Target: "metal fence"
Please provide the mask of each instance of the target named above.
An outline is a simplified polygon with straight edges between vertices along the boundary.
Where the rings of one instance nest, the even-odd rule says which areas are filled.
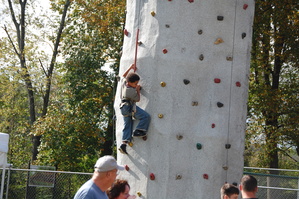
[[[299,170],[276,169],[259,168],[245,167],[244,170],[244,174],[248,174],[253,176],[257,179],[258,183],[258,190],[257,195],[259,199],[299,199]],[[269,174],[274,173],[276,174]]]
[[[72,199],[81,185],[91,178],[92,173],[86,173],[68,172],[44,170],[24,169],[20,169],[8,168],[4,170],[1,167],[0,171],[0,175],[2,178],[0,185],[3,197],[0,194],[0,199]],[[256,168],[244,167],[244,174],[249,174],[255,176],[258,181],[258,199],[299,199],[299,170],[268,169],[262,168]],[[270,171],[276,171],[277,175],[269,174]]]
[[[63,172],[61,171],[36,170],[30,169],[18,169],[8,168],[4,170],[2,168],[0,171],[0,176],[4,176],[4,187],[1,183],[1,188],[3,188],[3,198],[0,194],[0,199],[72,199],[79,187],[92,177],[92,173]]]

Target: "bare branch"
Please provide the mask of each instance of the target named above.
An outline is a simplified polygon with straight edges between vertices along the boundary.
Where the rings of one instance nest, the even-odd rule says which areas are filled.
[[[39,61],[44,72],[44,73],[48,79],[48,75],[40,59],[39,60]]]
[[[12,44],[14,50],[17,55],[20,56],[20,54],[17,49],[16,46],[15,46],[13,41],[9,33],[8,32],[7,28],[5,25],[3,28],[7,35],[11,44]]]

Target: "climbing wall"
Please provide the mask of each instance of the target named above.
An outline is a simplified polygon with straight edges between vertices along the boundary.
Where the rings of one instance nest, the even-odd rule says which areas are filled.
[[[127,9],[123,50],[119,74],[122,75],[129,66],[136,61],[137,71],[141,78],[141,101],[136,103],[151,115],[151,122],[146,142],[139,138],[134,138],[133,147],[127,147],[128,155],[117,153],[118,162],[127,166],[127,171],[121,172],[119,178],[127,179],[131,186],[131,194],[136,194],[141,198],[158,199],[220,198],[219,191],[224,182],[238,183],[242,175],[243,169],[244,134],[245,130],[246,110],[252,27],[255,0],[127,0]],[[116,134],[118,147],[121,143],[123,120],[119,110],[120,98],[120,85],[118,85],[115,104],[117,119]]]

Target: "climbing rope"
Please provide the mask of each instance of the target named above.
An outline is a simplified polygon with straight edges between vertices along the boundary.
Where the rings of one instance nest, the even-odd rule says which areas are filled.
[[[231,111],[231,100],[232,92],[232,88],[233,78],[232,80],[233,72],[233,62],[235,42],[235,38],[236,24],[237,7],[238,3],[237,0],[235,2],[235,6],[234,29],[233,40],[232,53],[231,74],[230,83],[230,87],[229,104],[228,120],[227,133],[227,145],[229,145],[229,148],[226,149],[228,149],[230,148],[229,139],[230,139],[229,130],[230,132],[230,127]],[[228,165],[228,156],[229,150],[227,150],[226,157],[226,165]],[[226,176],[226,180],[228,177],[229,176]],[[225,174],[228,175],[228,173]]]
[[[135,51],[134,61],[134,65],[137,66],[136,63],[137,61],[138,47],[139,31],[141,21],[140,18],[141,3],[140,2],[142,1],[135,1],[138,2],[137,18],[137,27],[136,36]],[[137,8],[137,5],[136,6]]]

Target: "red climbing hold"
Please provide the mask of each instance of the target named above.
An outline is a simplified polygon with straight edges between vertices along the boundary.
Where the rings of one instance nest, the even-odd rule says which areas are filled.
[[[239,87],[241,87],[241,83],[240,82],[236,82],[236,86]]]
[[[167,49],[163,49],[163,53],[166,54],[168,52]]]
[[[155,180],[155,175],[152,173],[150,173],[150,178],[151,180]]]
[[[127,29],[124,29],[124,35],[128,36],[128,32]]]
[[[203,178],[206,179],[210,178],[209,177],[208,174],[203,174]]]
[[[216,83],[220,83],[222,81],[218,78],[215,78],[214,81]]]
[[[127,171],[131,170],[130,169],[128,165],[125,165],[125,170]]]
[[[248,4],[244,4],[243,7],[244,11],[245,10],[248,8]]]
[[[215,124],[213,122],[211,126],[213,128],[215,128]]]
[[[193,0],[187,0],[191,3],[193,3],[195,1]]]

